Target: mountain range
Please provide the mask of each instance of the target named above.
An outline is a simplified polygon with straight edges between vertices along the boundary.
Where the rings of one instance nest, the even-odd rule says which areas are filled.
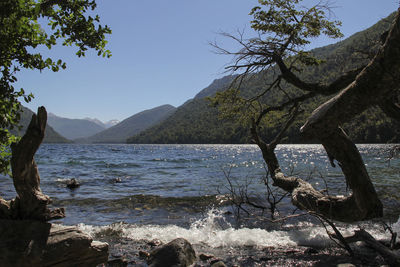
[[[158,107],[140,112],[130,117],[111,127],[89,137],[75,140],[76,142],[83,143],[126,143],[127,138],[131,136],[135,135],[148,128],[160,122],[171,115],[176,109],[176,108],[171,105],[163,105]]]
[[[84,120],[87,120],[93,122],[97,124],[105,129],[107,129],[119,123],[121,121],[114,119],[115,120],[106,121],[108,122],[103,122],[95,118],[84,118]]]
[[[251,143],[248,126],[237,120],[220,120],[218,109],[210,105],[209,98],[229,87],[236,76],[228,75],[219,79],[214,80],[210,85],[199,92],[196,96],[177,108],[170,105],[165,105],[140,112],[120,122],[112,121],[104,123],[96,119],[72,119],[62,118],[50,113],[48,117],[48,128],[46,135],[45,142],[69,142],[69,139],[79,143],[222,143]],[[360,58],[360,51],[367,51],[379,41],[381,35],[387,30],[394,14],[363,31],[355,34],[344,40],[334,44],[318,48],[310,51],[319,58],[326,62],[316,67],[306,69],[301,73],[303,79],[321,80],[328,82],[340,76],[343,69],[353,69],[367,60]],[[360,115],[352,122],[343,126],[353,140],[359,143],[371,143],[400,142],[400,123],[387,118],[378,108],[372,108]],[[308,141],[302,139],[299,128],[312,111],[321,103],[329,97],[320,97],[303,104],[304,111],[287,131],[287,138],[282,142],[291,143],[302,143]],[[266,71],[251,76],[242,82],[241,91],[243,95],[254,95],[254,91],[265,89],[269,75]],[[261,131],[261,135],[267,140],[271,139],[280,129],[281,123],[278,119],[269,122]],[[28,124],[32,112],[24,109],[22,124]],[[283,98],[278,95],[267,95],[267,97],[275,99],[279,103]],[[289,93],[292,88],[288,87]]]
[[[105,126],[99,124],[91,120],[83,119],[71,119],[59,117],[53,114],[54,113],[49,113],[47,123],[63,136],[68,139],[72,140],[89,136],[93,135],[106,129]]]
[[[140,112],[120,122],[114,120],[107,123],[103,123],[96,119],[71,119],[59,117],[49,112],[45,136],[44,143],[70,143],[74,142],[79,143],[126,143],[127,138],[140,132],[160,122],[172,114],[177,109],[171,105],[164,105]],[[12,131],[13,134],[21,136],[26,130],[32,116],[33,112],[27,108],[23,107],[20,121],[21,129]]]
[[[249,127],[239,120],[220,120],[217,108],[210,105],[211,103],[207,98],[215,95],[215,93],[229,87],[234,76],[227,76],[216,80],[209,86],[196,95],[196,97],[178,108],[174,114],[162,122],[128,139],[128,143],[250,143]],[[340,42],[312,50],[313,54],[319,58],[325,60],[325,63],[315,67],[305,69],[301,74],[302,78],[306,80],[321,80],[328,83],[341,75],[344,69],[352,70],[369,61],[360,51],[371,51],[371,47],[375,47],[384,33],[389,27],[394,17],[394,13],[387,18],[380,21],[366,30],[359,32]],[[363,113],[350,123],[342,126],[356,143],[373,143],[400,142],[400,123],[392,120],[384,115],[378,108],[372,108]],[[299,130],[304,121],[319,104],[330,97],[319,97],[312,101],[308,101],[303,106],[304,111],[287,131],[287,138],[282,142],[291,143],[300,143],[309,142],[309,140],[303,140]],[[273,76],[266,72],[250,75],[241,85],[241,94],[245,96],[258,95],[253,92],[261,92],[268,84],[268,77]],[[271,140],[280,131],[281,121],[277,119],[269,122],[259,133],[267,140]],[[276,103],[282,103],[283,96],[269,94],[264,97],[276,99]],[[290,92],[295,92],[289,87],[284,89]]]
[[[22,107],[22,109],[20,121],[19,125],[21,125],[20,129],[15,128],[12,130],[10,130],[11,133],[18,136],[22,136],[25,132],[31,120],[32,116],[35,113],[29,109],[25,107]],[[70,143],[73,141],[71,141],[66,138],[62,136],[56,131],[47,123],[47,125],[45,131],[45,136],[43,142],[46,143]]]

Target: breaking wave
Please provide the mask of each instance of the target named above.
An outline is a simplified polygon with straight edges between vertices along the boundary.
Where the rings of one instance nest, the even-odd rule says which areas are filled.
[[[180,227],[175,225],[168,225],[164,226],[156,225],[143,225],[129,224],[121,222],[105,226],[96,226],[79,224],[80,229],[89,234],[95,238],[108,237],[112,237],[125,238],[134,241],[149,241],[157,239],[165,243],[180,237],[184,238],[195,245],[207,246],[212,248],[252,246],[261,247],[271,246],[276,247],[287,247],[300,246],[325,247],[333,244],[329,238],[324,227],[308,222],[297,223],[296,225],[284,225],[281,230],[268,230],[257,228],[242,228],[236,229],[225,220],[221,210],[211,209],[204,218],[193,222],[189,228]],[[391,236],[384,232],[383,228],[376,224],[369,224],[364,226],[376,239],[386,239]],[[339,229],[344,235],[353,233],[353,231],[358,229],[358,226],[346,226],[346,228],[340,227]],[[394,230],[400,233],[400,219],[393,226]]]

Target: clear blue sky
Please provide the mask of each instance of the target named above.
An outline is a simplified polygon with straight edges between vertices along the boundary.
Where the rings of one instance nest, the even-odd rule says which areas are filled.
[[[251,35],[249,10],[259,2],[255,0],[203,0],[199,1],[187,0],[99,0],[97,12],[101,17],[102,23],[111,26],[113,33],[108,37],[110,49],[113,55],[110,59],[105,59],[89,53],[85,58],[76,58],[74,48],[55,48],[50,52],[54,57],[64,59],[67,63],[67,69],[56,73],[49,71],[23,71],[18,75],[19,79],[17,86],[35,94],[35,99],[29,104],[25,105],[35,111],[38,106],[45,106],[48,111],[67,118],[82,118],[86,117],[97,118],[103,121],[114,119],[122,120],[138,112],[164,104],[181,105],[211,83],[215,79],[224,76],[224,67],[231,58],[213,53],[208,43],[215,40],[223,46],[228,47],[233,46],[217,33],[222,31],[229,32],[244,28]],[[400,3],[396,0],[338,0],[333,2],[335,19],[343,21],[342,31],[346,37],[368,27],[397,9]],[[322,46],[336,41],[323,39],[315,41],[314,46]],[[316,1],[308,0],[304,3],[316,3]]]

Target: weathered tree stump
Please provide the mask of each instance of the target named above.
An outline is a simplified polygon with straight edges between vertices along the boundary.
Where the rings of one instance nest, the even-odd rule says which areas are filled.
[[[44,107],[39,107],[37,115],[32,115],[31,121],[25,134],[18,143],[11,146],[12,152],[11,164],[13,181],[17,194],[16,198],[10,201],[6,201],[0,197],[0,219],[17,219],[47,221],[65,217],[63,208],[52,210],[48,209],[47,205],[51,202],[50,198],[41,192],[40,185],[40,176],[34,159],[34,155],[43,141],[47,119],[47,113]]]
[[[43,139],[47,120],[47,113],[44,107],[39,107],[37,115],[33,115],[29,126],[25,134],[18,143],[12,145],[12,156],[11,163],[13,180],[17,195],[14,200],[6,201],[0,197],[0,266],[95,266],[108,261],[108,244],[94,241],[91,237],[83,233],[76,228],[47,223],[46,221],[65,217],[64,208],[59,208],[51,211],[47,206],[52,200],[40,190],[40,178],[37,166],[33,158]]]

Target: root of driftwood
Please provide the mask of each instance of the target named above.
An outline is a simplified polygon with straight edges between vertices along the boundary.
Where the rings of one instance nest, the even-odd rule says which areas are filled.
[[[344,237],[344,240],[348,243],[353,243],[361,241],[364,242],[373,249],[379,253],[390,266],[400,266],[400,252],[398,251],[392,250],[381,243],[374,238],[373,236],[363,229],[359,229],[361,230],[356,230],[354,234],[350,236]],[[337,238],[336,234],[331,234],[332,237]]]

